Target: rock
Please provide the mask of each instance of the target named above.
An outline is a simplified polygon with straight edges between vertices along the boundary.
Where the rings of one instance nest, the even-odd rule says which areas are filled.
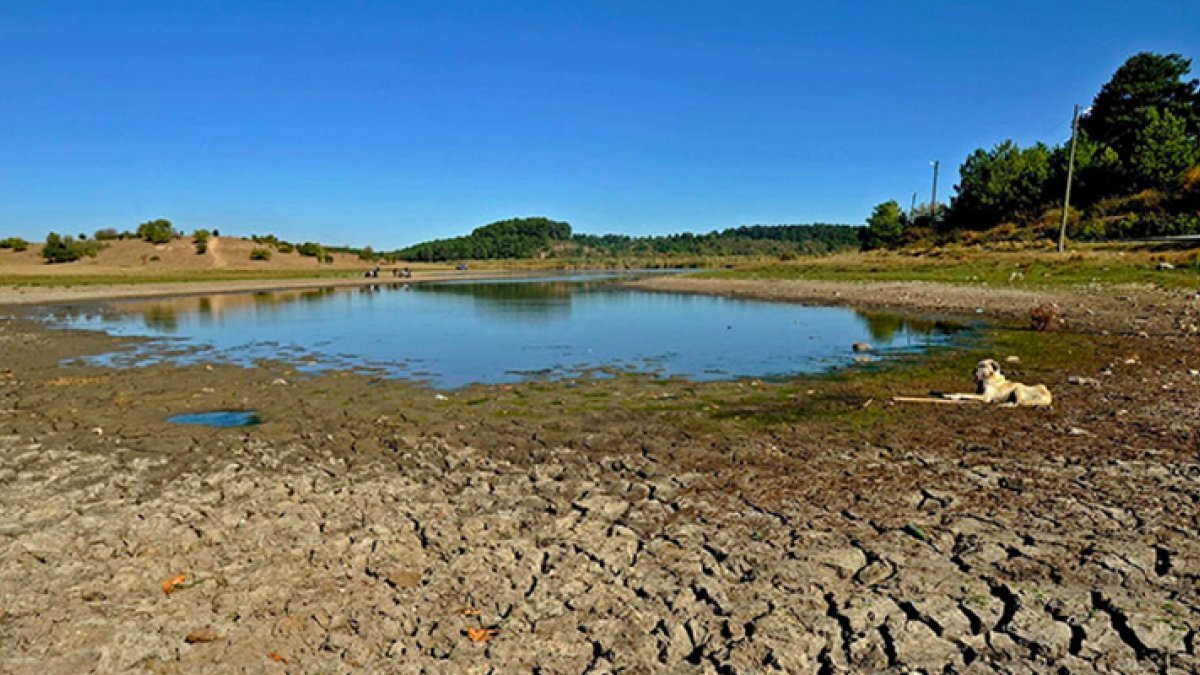
[[[1068,383],[1073,385],[1100,388],[1101,386],[1101,382],[1095,378],[1073,375],[1068,378]]]
[[[1163,271],[1174,270],[1175,266],[1168,262],[1163,261],[1156,264],[1156,270]]]
[[[1091,432],[1078,427],[1071,427],[1068,432],[1068,435],[1073,436],[1092,436]]]
[[[422,575],[418,572],[397,569],[390,572],[386,575],[386,581],[391,585],[399,589],[407,589],[416,588],[421,583]]]
[[[286,379],[282,378],[277,378],[272,381],[272,386],[286,386],[288,383]]]
[[[217,632],[210,628],[205,627],[193,630],[186,635],[184,639],[186,643],[191,644],[210,643],[221,639],[221,637]]]
[[[1005,362],[1009,363],[1014,364],[1020,363],[1021,359],[1015,355],[1010,355],[1005,358]]]
[[[853,351],[859,353],[871,352],[875,349],[871,344],[863,342],[855,342],[852,346]]]

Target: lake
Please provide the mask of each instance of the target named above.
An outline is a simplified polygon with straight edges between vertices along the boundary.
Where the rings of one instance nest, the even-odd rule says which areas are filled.
[[[56,325],[159,339],[92,360],[111,365],[132,366],[170,359],[182,362],[230,362],[249,365],[263,359],[288,360],[309,371],[350,368],[426,382],[438,388],[456,388],[473,383],[505,383],[535,377],[602,376],[622,371],[709,380],[749,377],[772,379],[839,368],[854,362],[853,342],[871,342],[876,357],[916,353],[951,344],[962,331],[954,325],[844,309],[707,296],[639,291],[623,287],[612,276],[584,275],[519,279],[408,284],[386,283],[362,287],[226,294],[50,307],[45,317]]]

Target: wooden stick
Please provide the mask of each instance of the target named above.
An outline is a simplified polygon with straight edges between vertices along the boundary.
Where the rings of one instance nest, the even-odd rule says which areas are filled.
[[[902,403],[922,403],[945,404],[962,404],[975,402],[976,401],[941,398],[920,397],[900,396],[896,396],[892,398],[893,402]]]

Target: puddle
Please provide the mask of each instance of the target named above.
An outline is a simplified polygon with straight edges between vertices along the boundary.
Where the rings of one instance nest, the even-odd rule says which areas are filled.
[[[225,410],[196,413],[179,414],[168,418],[168,422],[179,424],[200,425],[218,428],[231,428],[256,425],[261,423],[261,419],[256,411],[243,411]]]

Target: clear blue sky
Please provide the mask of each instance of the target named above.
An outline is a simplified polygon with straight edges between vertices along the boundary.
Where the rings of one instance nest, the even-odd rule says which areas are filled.
[[[1140,50],[1179,52],[1200,60],[1200,3],[1182,0],[1011,2],[494,2],[63,2],[4,0],[0,4],[0,232],[41,239],[48,229],[90,232],[101,227],[131,228],[146,218],[167,217],[186,229],[202,226],[239,234],[274,232],[289,239],[392,247],[514,216],[542,215],[570,221],[578,231],[646,233],[712,229],[751,223],[862,222],[875,202],[928,195],[931,158],[944,162],[942,195],[947,195],[967,151],[1011,137],[1021,143],[1065,138],[1073,102],[1087,103],[1123,59]]]

